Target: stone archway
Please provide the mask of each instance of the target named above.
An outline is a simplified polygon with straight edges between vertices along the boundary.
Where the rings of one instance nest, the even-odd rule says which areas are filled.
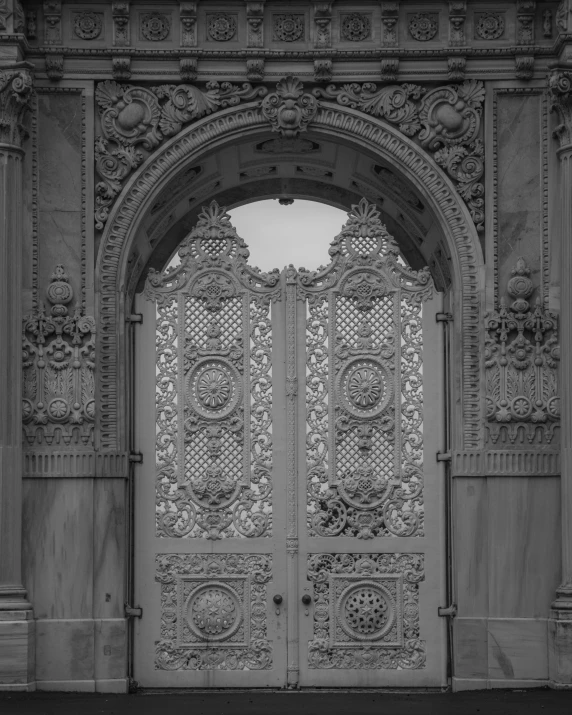
[[[96,270],[98,341],[97,347],[100,448],[103,452],[122,452],[126,450],[126,427],[120,420],[125,402],[126,351],[124,341],[126,315],[124,278],[130,246],[137,232],[143,212],[165,188],[171,178],[204,155],[238,138],[268,131],[268,120],[259,101],[223,110],[194,123],[158,149],[129,180],[110,214],[101,242]],[[468,209],[445,174],[425,151],[389,124],[348,107],[321,102],[309,127],[312,136],[341,138],[360,149],[375,153],[413,186],[431,208],[439,223],[452,258],[452,309],[454,314],[453,355],[462,368],[460,394],[454,395],[453,404],[460,406],[452,416],[452,424],[461,426],[453,437],[457,449],[473,450],[479,446],[481,406],[479,391],[481,297],[480,288],[483,260],[476,230]]]

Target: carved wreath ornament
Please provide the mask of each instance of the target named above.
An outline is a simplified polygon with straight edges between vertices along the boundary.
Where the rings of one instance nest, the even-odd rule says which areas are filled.
[[[484,187],[481,180],[484,172],[484,153],[481,131],[482,106],[485,95],[483,83],[475,80],[428,90],[420,85],[407,84],[378,87],[373,83],[333,85],[306,90],[300,78],[289,76],[279,81],[274,92],[269,92],[266,86],[210,82],[201,88],[188,84],[149,87],[119,84],[113,81],[102,82],[97,86],[96,99],[100,112],[101,134],[95,138],[96,169],[101,179],[96,186],[96,229],[103,229],[111,207],[129,175],[142,163],[147,156],[168,138],[177,135],[184,127],[205,116],[242,102],[257,101],[259,110],[274,131],[291,141],[307,130],[325,102],[332,102],[361,111],[397,126],[399,130],[433,154],[435,160],[446,172],[467,204],[477,229],[483,231],[484,213]]]

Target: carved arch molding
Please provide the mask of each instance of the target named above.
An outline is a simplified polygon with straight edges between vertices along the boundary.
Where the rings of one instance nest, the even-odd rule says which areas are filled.
[[[481,298],[479,287],[483,262],[474,217],[447,174],[428,152],[404,133],[416,134],[423,128],[418,118],[422,112],[424,137],[433,148],[440,146],[436,132],[445,130],[427,108],[416,107],[408,98],[409,89],[400,95],[405,102],[403,107],[392,106],[391,94],[376,92],[375,85],[352,85],[338,91],[334,86],[320,91],[324,99],[319,101],[294,78],[287,78],[279,84],[276,94],[260,93],[257,99],[238,106],[241,97],[226,102],[227,107],[182,127],[191,117],[179,109],[171,96],[170,114],[173,137],[160,145],[129,178],[130,172],[144,160],[140,155],[124,176],[116,162],[116,190],[121,188],[121,177],[128,180],[106,219],[97,266],[98,304],[96,317],[98,326],[97,357],[100,447],[104,451],[124,451],[123,428],[119,421],[125,397],[122,388],[126,354],[124,342],[125,306],[121,293],[129,248],[137,232],[141,217],[170,179],[204,154],[240,135],[246,136],[268,131],[269,126],[284,137],[293,138],[309,128],[314,136],[336,137],[374,154],[401,173],[427,201],[440,224],[452,257],[454,280],[454,311],[461,328],[455,350],[462,369],[461,389],[462,431],[455,439],[460,449],[477,449],[482,442],[480,379],[480,350]],[[469,104],[481,103],[483,97],[477,84],[465,84],[465,99],[459,99],[459,89],[442,88],[434,103],[453,108],[452,99],[467,108],[465,115],[460,114],[457,130],[474,141],[478,132],[479,112]],[[102,124],[117,135],[114,123],[127,102],[124,89],[115,83],[106,83]],[[162,110],[157,103],[157,116],[142,119],[140,126],[146,129],[141,145],[149,150],[159,144],[157,131]],[[126,155],[135,156],[135,141],[130,141],[114,154],[101,144],[102,151],[121,163]],[[460,136],[451,138],[448,152],[461,160],[464,156]],[[368,110],[367,98],[376,98],[378,111]],[[186,107],[200,107],[198,94],[193,92],[193,102]],[[230,92],[229,86],[218,85],[211,90]],[[380,117],[392,115],[396,127]],[[219,100],[210,111],[226,105]],[[106,158],[100,153],[98,169]]]

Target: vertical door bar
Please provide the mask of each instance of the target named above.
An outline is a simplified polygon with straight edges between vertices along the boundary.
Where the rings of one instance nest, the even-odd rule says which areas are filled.
[[[297,464],[297,382],[296,361],[297,357],[296,344],[297,315],[296,286],[297,273],[292,265],[285,270],[286,292],[286,363],[287,475],[287,535],[288,621],[287,641],[288,647],[287,664],[287,683],[290,688],[298,686],[299,678],[299,641],[298,568],[298,531]]]

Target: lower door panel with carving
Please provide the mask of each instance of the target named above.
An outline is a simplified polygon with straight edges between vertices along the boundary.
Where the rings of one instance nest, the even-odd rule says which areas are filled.
[[[283,468],[280,449],[274,449],[273,435],[284,431],[282,421],[284,398],[284,339],[281,330],[277,348],[272,341],[281,308],[272,307],[280,287],[278,277],[252,272],[246,264],[244,246],[221,209],[215,204],[204,210],[197,225],[180,249],[181,264],[172,270],[149,275],[144,296],[137,296],[136,308],[144,317],[137,334],[135,354],[136,392],[136,445],[144,459],[135,469],[135,595],[144,612],[134,625],[134,678],[142,687],[282,687],[286,681],[286,616],[280,599],[286,588],[285,488],[277,476]]]
[[[298,352],[298,371],[305,408],[298,430],[299,441],[307,446],[299,454],[299,495],[300,523],[299,581],[304,597],[300,619],[300,684],[304,686],[401,687],[439,687],[446,684],[446,625],[436,611],[444,602],[444,526],[442,466],[436,460],[443,434],[442,360],[443,348],[436,313],[442,309],[442,296],[435,292],[428,271],[413,272],[405,266],[374,209],[362,202],[333,244],[333,261],[323,273],[306,277],[298,291],[299,320],[306,320],[305,337]]]

